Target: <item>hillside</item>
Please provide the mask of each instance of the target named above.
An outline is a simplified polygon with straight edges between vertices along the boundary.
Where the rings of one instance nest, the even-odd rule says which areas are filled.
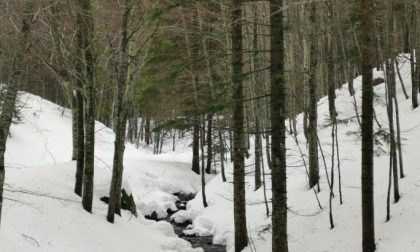
[[[125,211],[122,217],[117,219],[115,224],[109,224],[106,220],[107,205],[100,201],[100,197],[108,195],[111,176],[114,134],[111,130],[100,123],[96,122],[95,179],[93,215],[82,210],[80,198],[73,193],[75,169],[75,162],[71,162],[71,115],[70,111],[34,95],[22,92],[19,95],[19,120],[12,125],[6,153],[6,170],[5,203],[3,207],[2,226],[0,236],[0,251],[10,252],[27,251],[138,251],[139,247],[144,251],[201,251],[190,249],[191,245],[185,241],[176,237],[170,224],[166,222],[157,222],[146,220],[141,214],[138,219]],[[166,214],[166,208],[174,208],[176,199],[171,193],[178,192],[195,193],[200,186],[198,176],[189,171],[189,161],[182,162],[170,155],[155,158],[147,148],[136,149],[129,144],[126,151],[124,189],[132,193],[135,199],[139,203],[138,212],[147,214],[147,210]]]
[[[329,251],[360,251],[361,237],[361,148],[360,129],[354,108],[354,99],[349,95],[347,83],[342,88],[336,91],[336,102],[338,117],[343,123],[338,125],[338,136],[342,183],[343,206],[339,204],[337,163],[335,163],[335,180],[334,189],[335,197],[332,205],[335,228],[330,230],[328,205],[329,193],[321,151],[320,156],[321,191],[318,195],[323,209],[320,210],[313,191],[308,189],[307,176],[300,153],[292,137],[287,137],[288,215],[289,250],[318,252]],[[382,145],[375,146],[375,152],[379,155],[375,156],[375,204],[377,251],[383,252],[404,251],[418,251],[418,239],[420,215],[418,211],[420,207],[420,170],[418,166],[418,151],[417,144],[420,140],[420,109],[412,110],[410,99],[405,100],[399,80],[397,78],[397,94],[399,105],[404,168],[406,177],[400,181],[401,201],[397,204],[391,204],[391,220],[385,223],[389,165],[388,145],[382,141]],[[233,251],[233,188],[231,183],[222,183],[222,179],[219,175],[207,185],[207,199],[210,205],[207,209],[203,209],[200,193],[190,205],[186,213],[179,213],[182,220],[193,219],[192,233],[202,234],[215,233],[214,243],[228,244],[228,251]],[[254,180],[252,172],[254,160],[253,155],[246,162],[247,169],[247,225],[250,232],[250,246],[244,251],[271,251],[271,219],[266,217],[266,210],[264,202],[263,189],[254,192]],[[318,132],[329,175],[331,167],[331,128],[328,124],[329,115],[327,96],[318,101]],[[375,110],[379,123],[384,131],[388,131],[388,122],[386,108],[385,87],[383,84],[375,87]],[[407,92],[411,95],[411,78],[410,65],[406,56],[400,56],[400,70]],[[306,141],[302,131],[302,115],[298,115],[298,139],[300,147],[307,159]],[[361,78],[359,75],[354,81],[358,111],[361,112]],[[265,163],[268,201],[271,199],[271,190],[270,171]],[[384,77],[382,72],[374,70],[374,77]],[[232,182],[232,166],[228,173],[228,182]],[[380,129],[375,122],[375,131]],[[249,149],[253,151],[253,146]]]
[[[137,219],[126,212],[112,225],[105,220],[107,206],[98,198],[108,195],[113,150],[114,132],[97,121],[96,127],[95,174],[95,194],[93,215],[87,213],[80,207],[80,198],[73,193],[75,162],[71,162],[71,112],[37,96],[22,92],[19,96],[19,120],[13,124],[6,151],[7,173],[4,211],[0,239],[0,250],[8,252],[25,251],[137,251],[198,251],[202,249],[192,249],[190,243],[176,237],[170,224],[164,221],[158,222],[147,220],[142,216],[156,212],[160,218],[166,218],[167,209],[175,210],[176,192],[198,193],[194,200],[188,203],[187,210],[176,213],[171,219],[182,222],[189,220],[193,223],[185,233],[200,235],[214,235],[213,243],[227,245],[228,251],[233,251],[233,217],[232,164],[228,163],[228,183],[222,183],[221,174],[209,177],[206,189],[209,208],[203,208],[200,190],[200,177],[190,171],[191,154],[190,137],[177,140],[177,151],[172,153],[170,143],[165,144],[163,154],[155,155],[142,143],[138,149],[127,143],[125,157],[124,188],[134,195],[140,215]],[[342,182],[343,206],[338,203],[338,177],[335,177],[333,208],[335,228],[330,230],[328,204],[329,192],[322,159],[320,159],[321,179],[321,191],[318,195],[323,210],[318,205],[313,191],[307,189],[307,176],[299,150],[291,137],[287,137],[288,157],[288,179],[289,233],[290,251],[359,251],[361,240],[361,224],[360,147],[359,126],[355,116],[353,100],[345,85],[336,92],[338,117],[342,122],[338,127],[339,150]],[[418,246],[417,235],[420,231],[419,223],[420,171],[417,164],[420,118],[419,110],[412,110],[410,100],[405,100],[398,80],[397,88],[403,144],[404,166],[406,177],[400,181],[401,202],[391,205],[391,220],[385,223],[385,213],[389,165],[388,148],[385,143],[375,146],[378,154],[375,158],[375,191],[377,246],[379,252],[404,251],[416,251]],[[254,192],[253,176],[247,176],[247,225],[250,232],[250,246],[244,251],[271,251],[271,220],[266,215],[263,188]],[[325,96],[318,102],[319,124],[319,135],[328,173],[331,167],[331,128],[328,124],[328,104]],[[388,124],[385,103],[385,85],[375,86],[375,111],[382,129],[387,130]],[[401,65],[401,73],[407,90],[411,94],[410,68],[407,62]],[[298,141],[301,149],[306,156],[307,150],[303,133],[299,130]],[[360,76],[355,81],[356,101],[360,111]],[[271,181],[266,162],[267,199],[271,198]],[[251,145],[251,156],[247,161],[248,172],[252,173],[254,158]],[[302,128],[302,115],[298,115],[298,130]],[[384,73],[375,71],[375,77],[381,77]]]

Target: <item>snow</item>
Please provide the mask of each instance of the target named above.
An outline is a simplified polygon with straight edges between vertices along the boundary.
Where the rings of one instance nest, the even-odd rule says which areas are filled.
[[[71,112],[37,96],[19,92],[20,121],[12,125],[10,137],[7,142],[5,201],[0,232],[0,251],[10,252],[31,251],[160,251],[197,252],[203,249],[192,249],[188,242],[177,237],[169,223],[146,220],[143,216],[156,212],[159,218],[166,218],[168,209],[175,210],[176,192],[197,193],[196,197],[187,204],[187,209],[177,212],[170,219],[178,223],[192,222],[183,233],[188,235],[213,236],[213,243],[226,245],[229,252],[234,251],[232,163],[226,162],[227,183],[222,182],[221,175],[207,176],[206,190],[209,207],[203,208],[200,187],[200,177],[191,171],[191,137],[177,140],[176,151],[171,151],[173,141],[164,144],[164,154],[153,156],[151,148],[141,144],[139,149],[127,143],[124,164],[124,189],[133,194],[139,213],[138,219],[125,211],[112,225],[105,220],[107,205],[98,199],[108,195],[111,175],[114,140],[114,132],[100,123],[96,122],[95,179],[93,214],[86,213],[81,206],[81,199],[73,193],[75,169],[75,162],[71,162]],[[338,198],[338,178],[335,177],[335,197],[333,201],[334,229],[330,229],[328,214],[328,203],[329,191],[322,159],[320,159],[321,191],[318,195],[323,209],[320,210],[313,191],[307,189],[307,177],[298,148],[291,137],[287,137],[288,157],[288,226],[290,251],[361,251],[361,187],[360,180],[361,140],[359,136],[360,128],[355,117],[353,100],[345,86],[336,91],[338,119],[348,121],[337,126],[341,161],[342,185],[344,204],[340,206]],[[420,213],[420,171],[417,166],[418,149],[417,145],[420,139],[420,109],[412,110],[411,99],[405,100],[398,80],[397,93],[399,102],[405,173],[406,177],[400,181],[401,201],[391,205],[391,221],[385,222],[386,195],[388,183],[388,164],[387,145],[374,146],[378,154],[375,158],[375,204],[377,248],[379,252],[418,251],[420,227]],[[266,216],[263,187],[254,192],[253,177],[251,172],[246,178],[247,222],[251,245],[243,251],[271,251],[271,218]],[[325,157],[328,173],[331,167],[331,128],[328,124],[328,103],[325,97],[320,99],[318,104],[319,136]],[[384,84],[375,87],[375,110],[379,122],[384,129],[388,127]],[[411,94],[410,66],[408,62],[400,64],[406,90]],[[298,144],[306,156],[307,150],[302,130],[302,115],[298,115]],[[361,111],[361,76],[354,80],[358,110]],[[271,179],[267,164],[265,163],[267,198],[271,200]],[[246,161],[248,172],[252,171],[254,158],[251,144],[251,157]],[[375,77],[383,76],[382,72],[374,71]],[[407,61],[402,56],[399,61]]]
[[[287,144],[288,209],[289,250],[318,252],[325,251],[361,251],[361,148],[360,129],[356,117],[352,98],[349,94],[347,84],[336,92],[337,98],[336,103],[339,120],[349,119],[348,123],[338,124],[338,136],[341,162],[343,205],[339,204],[337,170],[335,170],[335,196],[333,203],[334,229],[330,229],[328,210],[329,190],[325,175],[324,164],[320,155],[321,189],[319,196],[323,209],[320,210],[313,191],[308,189],[307,177],[299,151],[293,139],[288,135]],[[420,171],[418,167],[418,143],[420,139],[420,109],[412,110],[411,99],[405,100],[400,83],[397,77],[397,94],[399,103],[404,165],[406,177],[400,181],[401,201],[397,204],[391,204],[391,220],[386,223],[386,196],[388,183],[389,155],[380,150],[388,151],[387,145],[375,146],[375,150],[379,155],[375,157],[375,216],[377,251],[383,252],[406,251],[418,251],[420,227],[420,215],[418,211],[420,207]],[[227,245],[227,251],[234,251],[233,194],[232,183],[223,183],[220,174],[207,184],[206,190],[209,207],[203,208],[201,193],[198,193],[194,200],[188,203],[187,211],[176,214],[172,218],[192,221],[191,230],[185,231],[189,234],[206,235],[212,234],[214,243]],[[247,217],[250,245],[243,251],[271,251],[271,217],[267,217],[262,188],[254,192],[254,176],[246,176]],[[327,125],[329,114],[327,97],[322,97],[318,104],[319,136],[325,156],[329,174],[331,166],[331,127]],[[385,90],[384,85],[375,86],[375,109],[379,122],[384,129],[388,130]],[[402,77],[408,93],[411,94],[411,78],[410,65],[405,57],[399,57],[405,64],[400,64]],[[298,139],[301,150],[307,155],[306,141],[302,132],[302,115],[298,115]],[[361,78],[359,75],[354,81],[358,110],[361,114]],[[266,163],[267,199],[271,200],[271,182],[270,172]],[[232,165],[228,164],[226,173],[228,182],[232,182]],[[246,162],[250,173],[253,168],[254,159],[252,155]],[[383,77],[383,72],[374,70],[374,77]],[[254,148],[251,144],[251,153]]]
[[[114,132],[97,121],[95,140],[95,178],[93,214],[88,213],[82,209],[80,198],[73,193],[75,170],[75,162],[71,162],[72,139],[71,128],[71,112],[37,96],[20,91],[18,106],[20,120],[12,125],[6,151],[6,174],[5,197],[0,234],[0,251],[11,252],[52,251],[140,251],[173,251],[184,252],[203,251],[199,249],[192,249],[189,243],[177,237],[169,223],[146,220],[141,214],[137,219],[128,212],[124,211],[122,217],[117,217],[114,225],[106,222],[107,205],[99,200],[103,196],[108,196],[112,165]],[[128,143],[126,149],[123,187],[128,193],[132,193],[141,212],[143,204],[150,211],[157,211],[160,217],[166,217],[166,208],[174,209],[177,198],[170,193],[177,192],[196,193],[200,187],[199,176],[190,171],[190,160],[175,159],[172,154],[163,155],[156,159],[147,148],[137,149]]]
[[[190,210],[190,211],[181,210],[177,212],[170,217],[170,220],[180,224],[184,223],[196,218],[199,212],[197,211]]]

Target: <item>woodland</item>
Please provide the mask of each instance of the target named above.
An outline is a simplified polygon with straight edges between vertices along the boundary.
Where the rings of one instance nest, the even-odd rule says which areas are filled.
[[[54,0],[2,0],[0,8],[0,252],[55,251],[176,251],[180,252],[221,251],[237,252],[340,251],[418,251],[420,226],[420,171],[417,146],[420,139],[419,85],[420,81],[420,0]]]

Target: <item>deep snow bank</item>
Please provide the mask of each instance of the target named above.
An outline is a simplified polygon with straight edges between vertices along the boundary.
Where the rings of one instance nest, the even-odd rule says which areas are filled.
[[[121,218],[117,218],[115,224],[109,224],[105,219],[107,207],[99,198],[108,194],[111,176],[114,135],[112,130],[100,123],[96,122],[95,176],[94,203],[93,214],[89,214],[82,209],[81,199],[73,193],[75,166],[75,162],[68,162],[71,158],[71,112],[36,96],[21,91],[18,103],[21,121],[12,125],[10,137],[7,142],[5,199],[0,234],[0,251],[10,252],[33,251],[140,251],[201,251],[201,249],[192,249],[189,243],[176,237],[170,224],[163,222],[155,222],[147,220],[142,217],[136,218],[125,212]],[[168,198],[170,193],[178,191],[195,192],[199,189],[199,178],[190,171],[188,161],[179,161],[172,165],[170,156],[153,161],[153,156],[144,149],[138,150],[128,144],[125,164],[124,185],[125,189],[131,191],[140,207],[159,211],[174,202],[176,198]]]
[[[330,251],[361,251],[361,184],[360,179],[361,141],[358,134],[360,130],[356,117],[353,98],[349,94],[346,84],[341,89],[336,91],[337,98],[336,103],[339,120],[348,121],[338,126],[338,135],[341,163],[343,196],[344,204],[340,205],[337,196],[333,202],[333,213],[336,227],[330,231],[328,212],[329,189],[326,180],[323,161],[320,154],[321,192],[319,197],[324,210],[320,210],[312,190],[307,190],[307,177],[299,151],[292,137],[287,137],[288,191],[288,209],[289,251],[309,251],[313,252]],[[391,205],[391,221],[385,224],[386,196],[388,181],[388,168],[389,156],[385,152],[375,158],[375,206],[377,247],[380,252],[407,251],[418,251],[420,227],[420,200],[420,170],[418,166],[418,143],[420,139],[420,109],[412,110],[411,99],[406,100],[403,95],[399,79],[397,79],[397,93],[399,104],[403,146],[404,168],[407,176],[400,181],[401,202]],[[191,233],[202,235],[209,233],[213,234],[215,243],[227,244],[228,250],[233,252],[233,191],[231,183],[223,183],[220,175],[208,183],[206,190],[209,207],[204,209],[202,205],[201,192],[187,207],[187,211],[180,212],[172,217],[176,220],[192,220]],[[250,246],[244,251],[271,251],[271,220],[266,215],[262,188],[254,193],[253,176],[246,177],[247,219],[250,241]],[[328,173],[331,167],[331,127],[326,126],[329,117],[327,97],[323,97],[318,104],[319,136],[326,159]],[[386,102],[384,85],[375,86],[375,109],[379,123],[384,129],[388,131],[388,120],[385,106]],[[411,94],[411,82],[410,65],[405,57],[399,57],[402,77],[409,94]],[[301,149],[307,154],[306,141],[302,132],[302,115],[297,116],[299,133],[298,138]],[[356,102],[360,114],[361,108],[361,76],[354,80],[356,92]],[[270,171],[266,169],[266,176],[268,200],[271,200],[271,184]],[[253,155],[246,162],[248,171],[252,172]],[[378,153],[388,150],[387,144],[375,147]],[[228,181],[232,181],[232,165],[227,169]],[[338,178],[335,177],[335,195],[338,196]],[[383,72],[374,71],[375,77],[383,77]],[[375,122],[376,131],[379,127]]]

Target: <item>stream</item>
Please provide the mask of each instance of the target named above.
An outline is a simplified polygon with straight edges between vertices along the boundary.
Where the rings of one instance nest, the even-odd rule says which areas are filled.
[[[223,245],[217,245],[213,244],[213,236],[189,236],[184,234],[183,232],[190,223],[190,222],[183,223],[179,224],[174,222],[169,219],[175,213],[180,210],[185,210],[187,205],[188,201],[192,200],[195,196],[194,194],[189,194],[175,193],[174,195],[180,199],[176,203],[177,211],[173,212],[174,211],[168,211],[168,216],[164,220],[170,223],[173,227],[175,232],[178,237],[190,242],[193,248],[201,247],[205,252],[226,252],[226,247]],[[157,220],[150,216],[144,216],[147,218]]]

